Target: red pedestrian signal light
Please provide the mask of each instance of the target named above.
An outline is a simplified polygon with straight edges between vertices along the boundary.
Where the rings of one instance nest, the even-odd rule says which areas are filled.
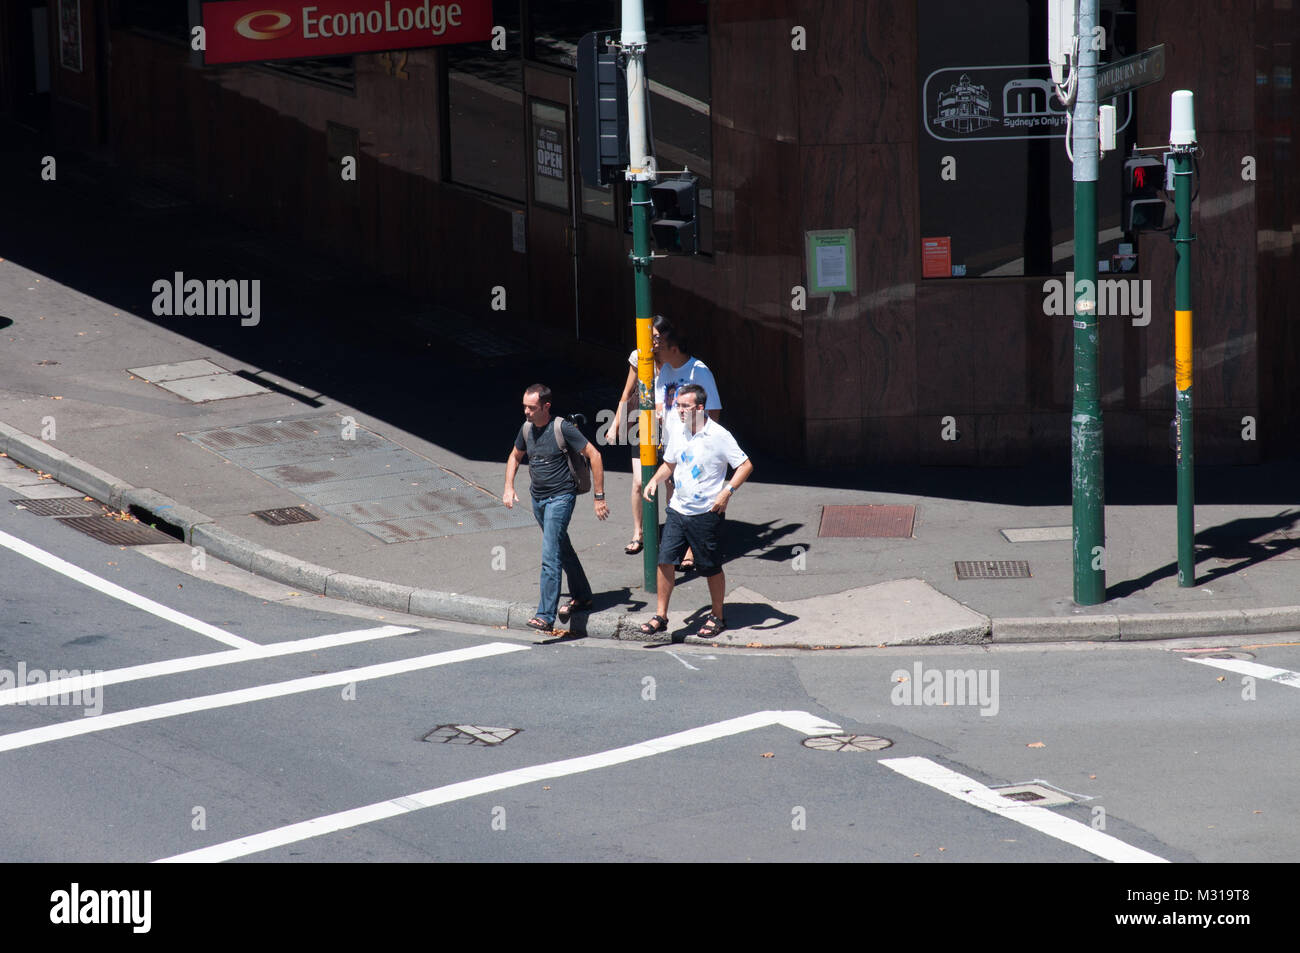
[[[1165,174],[1165,164],[1163,160],[1152,157],[1135,157],[1126,159],[1124,169],[1124,192],[1122,204],[1122,229],[1127,233],[1163,227],[1166,203],[1160,193],[1164,186]]]

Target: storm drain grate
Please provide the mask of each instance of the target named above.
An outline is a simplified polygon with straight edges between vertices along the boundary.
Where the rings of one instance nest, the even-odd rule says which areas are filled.
[[[492,746],[501,744],[521,731],[521,729],[468,725],[456,725],[449,724],[438,726],[422,737],[423,742],[470,745],[475,744]]]
[[[891,538],[908,538],[912,537],[916,506],[908,505],[874,505],[823,506],[822,518],[818,533],[819,537]]]
[[[54,517],[87,517],[104,515],[104,507],[96,501],[90,501],[77,497],[63,497],[59,498],[37,499],[26,498],[9,500],[15,505],[26,509],[35,515]]]
[[[955,561],[957,580],[980,579],[1005,579],[1032,578],[1028,561],[1002,560],[979,560],[975,561]]]
[[[801,743],[806,747],[816,750],[820,750],[836,752],[863,751],[876,751],[892,746],[892,741],[882,737],[864,735],[842,734],[808,737]]]
[[[251,514],[272,525],[279,526],[316,521],[320,521],[318,517],[302,507],[295,506],[291,507],[274,508],[260,511],[256,511]]]
[[[1041,784],[1032,783],[1030,784],[1016,784],[992,789],[1002,797],[1007,799],[1026,804],[1032,804],[1039,807],[1056,807],[1074,803],[1074,799],[1056,790]]]
[[[65,525],[71,527],[102,542],[124,546],[149,545],[161,543],[176,543],[176,539],[147,525],[131,521],[121,520],[108,516],[83,516],[76,518],[71,518],[60,520]]]

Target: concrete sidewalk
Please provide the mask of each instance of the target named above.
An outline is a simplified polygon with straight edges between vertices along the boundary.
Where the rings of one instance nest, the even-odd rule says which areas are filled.
[[[307,388],[7,261],[0,263],[0,297],[6,302],[8,371],[0,395],[0,451],[110,505],[172,526],[208,554],[300,589],[432,617],[517,628],[535,612],[540,538],[527,506],[508,512],[499,502],[506,456],[518,422],[509,415],[498,421],[502,460],[473,459],[320,393],[303,402]],[[1084,610],[1072,604],[1068,505],[1029,505],[873,489],[870,474],[861,488],[766,483],[760,457],[753,478],[729,509],[726,532],[729,630],[715,644],[818,647],[1002,641],[1119,640],[1200,635],[1239,635],[1300,629],[1295,537],[1300,508],[1272,491],[1241,490],[1245,502],[1202,503],[1196,524],[1211,551],[1200,559],[1196,588],[1176,586],[1174,506],[1139,502],[1107,507],[1109,602]],[[630,451],[605,448],[611,518],[602,524],[582,497],[570,531],[598,595],[596,610],[571,621],[574,634],[641,639],[636,627],[653,613],[653,596],[642,589],[642,559],[622,553],[630,532]],[[910,538],[819,537],[823,507],[872,504],[915,506],[914,530]],[[708,602],[703,578],[679,577],[669,632],[681,640],[701,622]],[[958,580],[953,567],[958,560],[1026,560],[1030,578]],[[1043,498],[1038,470],[999,471],[998,478],[1026,483],[1002,488],[1001,498]],[[1236,470],[1234,478],[1296,488],[1294,467]],[[273,527],[251,513],[284,506],[305,509],[317,520]],[[969,471],[929,471],[930,481],[964,486],[975,478]],[[1049,527],[1041,541],[1011,542],[1004,530]],[[261,384],[260,392],[218,399],[203,397]],[[525,470],[517,490],[527,502]]]

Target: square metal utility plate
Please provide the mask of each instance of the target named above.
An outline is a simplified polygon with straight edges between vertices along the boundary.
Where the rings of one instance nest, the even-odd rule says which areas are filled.
[[[268,388],[239,376],[229,373],[223,372],[218,374],[159,382],[158,386],[195,403],[249,396],[271,392]]]
[[[848,505],[824,506],[818,533],[818,537],[889,538],[908,538],[912,536],[915,514],[915,505]]]
[[[1071,541],[1073,537],[1073,526],[1052,526],[1046,527],[1010,528],[1000,530],[1001,534],[1010,542],[1014,543],[1052,541]]]
[[[958,561],[954,562],[957,580],[978,579],[1005,579],[1032,578],[1028,561],[1000,560],[979,560],[977,561]]]
[[[991,788],[1002,797],[1015,802],[1040,807],[1056,807],[1074,803],[1073,799],[1044,785],[1035,783],[1027,783]]]
[[[230,372],[206,359],[197,359],[174,363],[154,365],[128,369],[129,373],[153,383],[220,374]]]

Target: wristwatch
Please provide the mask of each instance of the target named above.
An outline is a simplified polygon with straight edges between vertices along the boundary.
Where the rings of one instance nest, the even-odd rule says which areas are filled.
[[[605,493],[594,493],[593,496],[594,501],[605,501]]]
[[[737,487],[733,486],[734,485],[727,484],[725,488],[728,490],[730,494],[734,495],[737,491]]]

